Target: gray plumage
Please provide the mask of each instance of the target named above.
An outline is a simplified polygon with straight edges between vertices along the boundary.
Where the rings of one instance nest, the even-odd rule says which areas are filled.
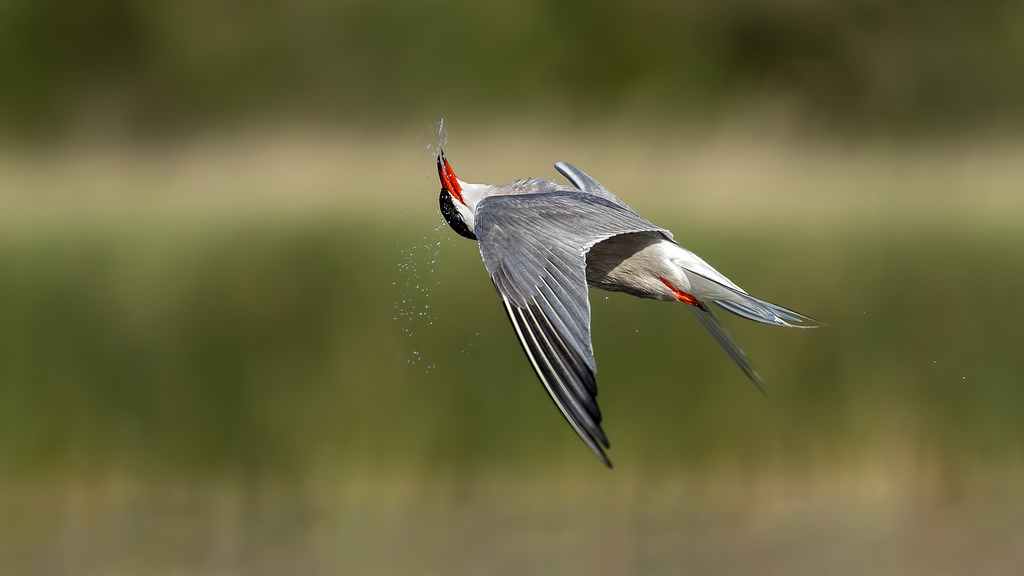
[[[475,230],[484,264],[502,299],[514,327],[535,370],[562,413],[591,450],[606,464],[610,463],[599,445],[610,446],[600,426],[602,418],[595,399],[597,391],[594,379],[596,368],[591,342],[589,301],[587,296],[586,253],[592,246],[611,237],[630,232],[666,232],[626,208],[601,197],[584,194],[547,182],[537,182],[539,191],[529,195],[490,196],[477,204]],[[587,222],[590,226],[566,226],[571,222]]]
[[[819,325],[814,319],[750,296],[693,253],[678,245],[670,232],[647,221],[590,176],[564,161],[554,165],[575,187],[544,180],[521,180],[505,186],[471,184],[457,180],[443,155],[438,157],[438,168],[443,187],[440,199],[444,216],[460,234],[478,240],[481,257],[530,362],[557,407],[583,441],[606,466],[612,466],[603,450],[610,445],[601,426],[602,416],[596,401],[595,363],[591,341],[588,285],[660,300],[682,300],[688,303],[698,318],[746,374],[763,392],[764,382],[707,305],[710,301],[743,318],[776,325],[803,327]]]

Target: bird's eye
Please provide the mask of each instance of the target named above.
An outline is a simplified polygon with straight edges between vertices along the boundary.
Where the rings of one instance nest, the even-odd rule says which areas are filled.
[[[462,236],[473,240],[477,239],[475,235],[466,224],[462,216],[459,212],[450,193],[446,189],[442,188],[439,198],[440,210],[444,218],[455,232]]]

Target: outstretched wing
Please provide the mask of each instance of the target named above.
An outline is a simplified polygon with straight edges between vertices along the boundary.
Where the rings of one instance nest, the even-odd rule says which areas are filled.
[[[594,244],[618,234],[638,232],[667,232],[642,218],[623,204],[567,188],[552,186],[552,191],[526,195],[491,196],[479,202],[475,215],[475,230],[484,264],[501,298],[518,337],[536,373],[559,410],[584,442],[608,467],[612,466],[602,449],[610,444],[601,426],[602,417],[596,401],[597,390],[594,377],[596,369],[590,334],[590,307],[587,295],[586,253]]]
[[[628,208],[626,204],[596,180],[581,170],[566,162],[558,162],[554,165],[557,171],[568,179],[580,191],[600,197],[622,206]]]

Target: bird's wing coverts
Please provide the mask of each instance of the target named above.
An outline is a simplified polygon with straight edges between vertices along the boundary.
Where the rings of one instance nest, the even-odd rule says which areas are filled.
[[[623,233],[652,232],[668,233],[642,218],[623,204],[563,187],[546,193],[523,195],[491,196],[478,203],[475,218],[475,230],[484,264],[504,304],[517,335],[535,371],[556,405],[585,443],[607,465],[611,466],[601,447],[608,447],[608,441],[600,425],[601,415],[596,402],[595,365],[590,334],[590,307],[587,292],[586,253],[595,243]]]

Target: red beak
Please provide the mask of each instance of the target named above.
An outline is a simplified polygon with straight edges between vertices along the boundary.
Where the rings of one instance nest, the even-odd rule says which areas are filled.
[[[465,205],[462,195],[462,189],[454,173],[442,150],[438,157],[437,162],[439,177],[445,190],[461,203]]]

